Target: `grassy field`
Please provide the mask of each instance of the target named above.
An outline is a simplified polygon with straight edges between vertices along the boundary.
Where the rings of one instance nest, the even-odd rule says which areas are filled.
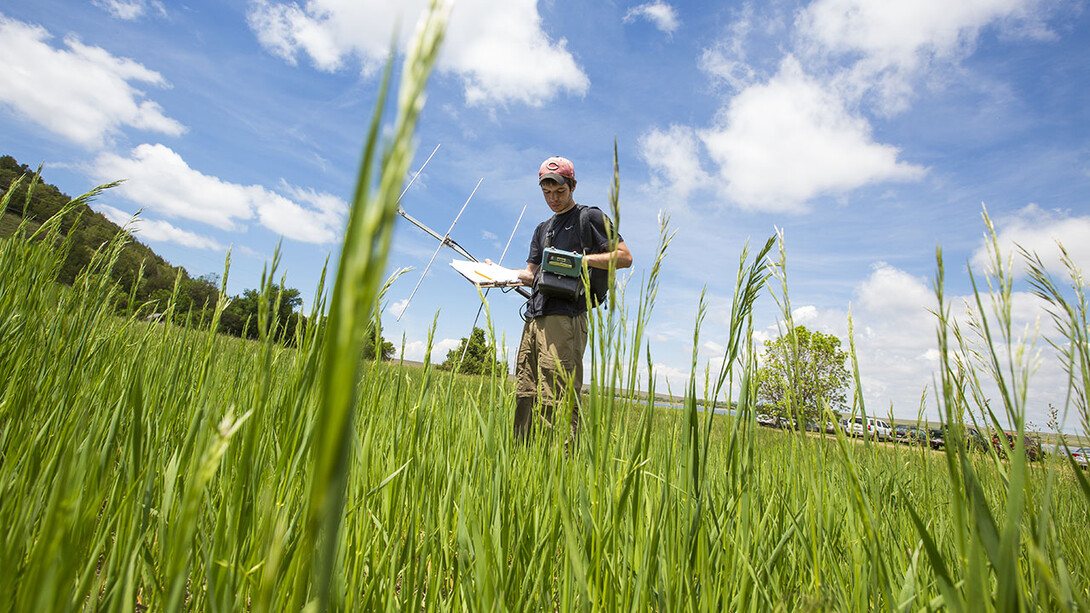
[[[0,217],[0,237],[9,237],[13,235],[22,222],[22,218],[18,215],[12,213],[4,212]],[[36,230],[41,225],[36,223],[32,222],[27,227],[32,232]]]
[[[1008,461],[986,454],[877,445],[761,430],[754,420],[756,359],[751,341],[751,307],[759,294],[773,291],[788,317],[786,255],[771,259],[774,242],[740,254],[733,314],[722,373],[692,371],[681,411],[625,399],[617,390],[650,388],[636,373],[653,371],[643,333],[655,303],[658,268],[672,236],[664,220],[658,258],[645,284],[592,317],[590,384],[580,439],[570,449],[546,434],[523,446],[512,443],[512,388],[506,372],[478,378],[360,359],[361,335],[382,292],[382,272],[425,79],[442,37],[442,14],[421,30],[406,63],[390,144],[378,147],[382,109],[376,111],[332,293],[317,287],[313,314],[328,313],[327,325],[301,332],[294,349],[281,348],[262,325],[260,343],[215,334],[216,319],[178,327],[115,317],[107,271],[119,244],[105,245],[94,265],[71,289],[57,285],[56,223],[0,241],[0,520],[0,600],[13,610],[483,611],[488,610],[768,611],[825,610],[1089,610],[1090,544],[1082,531],[1090,524],[1090,486],[1085,475],[1054,457],[1032,467],[1018,448]],[[978,330],[998,351],[975,369],[964,360],[966,338],[948,319],[939,256],[936,277],[937,342],[944,359],[935,404],[955,432],[974,413],[1024,426],[1024,381],[1016,347],[1004,331],[1004,272],[998,266],[988,319]],[[1071,370],[1076,402],[1086,398],[1086,306],[1081,299],[1070,305],[1054,294],[1058,326],[1070,337],[1057,356]],[[980,406],[974,389],[989,376],[1003,388],[1002,405]],[[696,410],[718,396],[738,399],[735,416]],[[276,258],[264,278],[265,311],[275,308]],[[701,303],[693,337],[697,347],[705,306]],[[1048,296],[1049,280],[1041,273],[1037,289]]]
[[[1088,498],[1071,469],[1052,459],[1026,479],[1017,458],[1009,464],[973,453],[951,473],[948,456],[916,448],[868,445],[759,429],[744,406],[736,418],[615,402],[603,385],[592,394],[579,449],[568,454],[548,436],[522,447],[511,444],[511,389],[507,376],[466,377],[398,364],[364,364],[350,428],[343,500],[328,580],[317,571],[326,531],[309,545],[301,539],[314,487],[323,337],[307,337],[297,351],[210,333],[207,324],[187,328],[116,319],[104,306],[107,289],[94,275],[70,291],[47,281],[54,254],[42,242],[4,241],[0,254],[3,288],[0,364],[7,375],[0,403],[0,518],[5,524],[0,597],[18,610],[207,609],[296,610],[323,601],[333,609],[691,610],[912,609],[1044,608],[1081,610],[1086,603]],[[614,354],[605,373],[621,381],[625,372]]]

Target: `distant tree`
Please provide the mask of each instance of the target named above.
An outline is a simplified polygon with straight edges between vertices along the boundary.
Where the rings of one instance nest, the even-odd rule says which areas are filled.
[[[253,289],[247,289],[242,294],[231,297],[229,302],[221,315],[220,324],[220,331],[236,336],[246,336],[252,338],[257,338],[257,328],[256,324],[258,291]]]
[[[188,318],[194,326],[201,322],[210,322],[218,299],[218,286],[206,277],[193,278],[188,275],[184,268],[179,268],[176,274],[181,277],[178,281],[178,290],[175,299],[174,319],[176,323],[184,323]],[[169,290],[173,292],[173,283]]]
[[[394,345],[385,339],[382,335],[381,323],[373,319],[369,325],[364,339],[363,352],[363,358],[366,360],[376,360],[376,347],[380,347],[380,351],[377,357],[384,361],[388,361],[392,359],[394,355],[395,349]]]
[[[458,347],[449,351],[445,360],[439,367],[446,370],[453,370],[457,365],[457,372],[465,374],[489,374],[495,366],[496,371],[507,372],[506,365],[496,359],[496,351],[495,347],[487,343],[483,329],[475,327],[468,339],[463,337]],[[464,352],[465,357],[461,358]]]
[[[266,324],[276,340],[289,344],[294,343],[295,327],[299,324],[300,315],[294,312],[303,304],[299,289],[287,287],[273,287],[268,298],[270,310]],[[260,336],[259,314],[262,296],[258,289],[247,289],[240,295],[233,297],[221,316],[220,331],[230,334],[255,339]],[[276,301],[279,292],[280,300],[275,312],[271,311]]]
[[[273,303],[279,298],[276,313],[271,314],[272,320],[269,328],[274,331],[275,338],[285,344],[292,345],[295,340],[295,331],[300,322],[301,314],[296,312],[302,306],[303,300],[299,289],[282,286],[274,291],[270,299]]]
[[[218,275],[212,274],[208,274],[195,279],[191,279],[187,285],[186,291],[194,308],[205,310],[214,308],[218,300],[219,288],[219,280]]]
[[[836,414],[845,407],[847,385],[850,379],[845,363],[848,357],[837,337],[808,329],[800,325],[782,336],[766,341],[762,364],[758,370],[758,396],[771,413],[801,425],[810,420],[821,424],[823,407],[827,407]]]

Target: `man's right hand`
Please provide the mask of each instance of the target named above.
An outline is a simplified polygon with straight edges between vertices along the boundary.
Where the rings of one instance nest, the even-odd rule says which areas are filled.
[[[520,282],[525,286],[533,286],[535,277],[536,277],[538,266],[533,264],[528,264],[526,268],[520,271],[518,275]]]

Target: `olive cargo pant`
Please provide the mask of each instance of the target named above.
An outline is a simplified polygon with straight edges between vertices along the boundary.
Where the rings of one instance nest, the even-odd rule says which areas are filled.
[[[535,318],[525,322],[516,364],[516,404],[514,420],[514,434],[516,439],[523,439],[532,432],[535,398],[540,404],[540,426],[546,429],[553,429],[556,409],[562,407],[561,416],[570,404],[572,414],[571,429],[573,437],[577,431],[579,419],[578,399],[583,379],[583,356],[588,336],[588,316],[584,313],[576,316],[548,315]],[[574,393],[570,403],[565,396],[569,379]]]

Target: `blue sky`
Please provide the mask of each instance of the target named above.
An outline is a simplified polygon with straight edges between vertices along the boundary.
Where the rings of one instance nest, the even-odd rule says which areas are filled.
[[[1090,17],[1086,3],[1064,0],[914,1],[836,0],[715,3],[506,1],[457,1],[418,132],[415,170],[438,145],[439,150],[402,201],[406,211],[442,233],[480,180],[481,184],[452,236],[476,257],[498,259],[524,206],[527,211],[503,263],[522,267],[533,227],[549,214],[536,185],[536,167],[547,156],[564,155],[576,163],[578,202],[607,207],[615,139],[621,168],[621,231],[635,257],[629,288],[632,299],[648,274],[663,212],[676,236],[668,252],[648,342],[662,390],[681,391],[689,370],[699,294],[705,290],[709,310],[700,337],[700,367],[719,367],[738,257],[747,242],[755,248],[779,230],[784,234],[794,321],[847,340],[850,310],[868,410],[913,418],[937,363],[932,289],[936,247],[943,249],[953,313],[960,316],[970,289],[965,265],[984,271],[984,205],[1007,251],[1014,242],[1039,253],[1059,276],[1058,240],[1082,268],[1090,268]],[[424,1],[316,0],[280,1],[37,0],[0,7],[0,48],[8,64],[0,74],[0,150],[33,167],[44,162],[46,178],[73,197],[104,181],[127,180],[98,200],[96,208],[120,223],[143,208],[138,238],[194,275],[222,272],[226,250],[231,247],[230,293],[254,287],[280,238],[287,283],[311,297],[325,259],[335,262],[380,72],[395,32],[402,48],[424,6]],[[437,360],[468,333],[479,304],[474,290],[446,264],[454,254],[442,252],[399,322],[394,320],[436,247],[433,240],[406,223],[399,223],[390,268],[413,267],[389,292],[385,336],[419,360],[433,320]],[[1030,388],[1029,420],[1044,428],[1049,402],[1062,407],[1067,383],[1044,337],[1056,337],[1016,265],[1016,331],[1039,329],[1039,364]],[[489,300],[496,328],[513,356],[521,326],[518,297],[493,293]],[[758,303],[754,324],[758,342],[778,335],[779,308],[767,295]],[[938,417],[931,391],[924,414]]]

